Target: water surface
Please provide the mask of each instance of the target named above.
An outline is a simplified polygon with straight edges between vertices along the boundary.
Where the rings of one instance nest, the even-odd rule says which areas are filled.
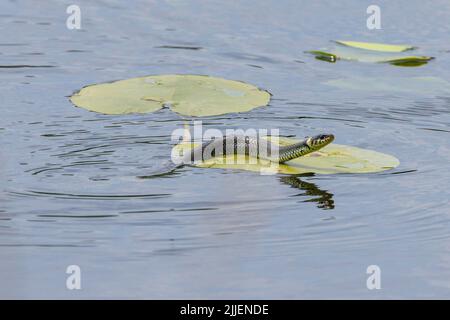
[[[38,5],[31,1],[3,1],[1,5],[0,69],[1,99],[0,136],[2,148],[0,155],[0,298],[404,298],[450,298],[450,213],[449,209],[450,153],[450,94],[438,91],[352,90],[324,84],[337,79],[437,77],[450,82],[450,43],[450,2],[434,0],[433,4],[417,1],[377,1],[382,11],[382,30],[367,30],[365,11],[372,1],[182,1],[135,1],[132,5],[118,1],[78,1],[82,12],[82,30],[67,30],[65,9],[70,3],[49,0]],[[171,132],[188,120],[166,109],[147,115],[106,116],[73,107],[66,97],[87,84],[147,75],[168,73],[203,74],[245,81],[270,91],[274,96],[269,106],[246,113],[203,118],[205,128],[278,128],[283,135],[301,137],[322,132],[335,133],[336,142],[393,154],[402,162],[398,168],[383,173],[354,175],[264,176],[251,172],[185,168],[164,178],[135,179],[169,158]],[[332,39],[414,44],[437,60],[418,68],[402,68],[389,65],[345,62],[329,64],[302,53],[327,46]],[[82,271],[82,291],[66,290],[66,266],[78,264]],[[366,289],[366,267],[377,264],[382,270],[382,290]]]

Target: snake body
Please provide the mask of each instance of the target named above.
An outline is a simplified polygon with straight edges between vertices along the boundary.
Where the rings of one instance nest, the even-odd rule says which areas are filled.
[[[305,155],[318,150],[329,144],[334,140],[334,136],[329,134],[323,134],[312,137],[308,137],[297,143],[285,146],[279,146],[257,136],[238,136],[240,135],[225,136],[208,141],[186,153],[181,160],[181,164],[193,164],[207,160],[216,157],[226,155],[239,154],[272,161],[274,162],[283,163],[288,161]]]
[[[333,134],[321,134],[312,137],[308,137],[301,141],[287,146],[280,146],[269,141],[256,136],[233,135],[220,137],[203,143],[201,145],[191,149],[180,157],[171,160],[166,163],[163,169],[153,174],[144,177],[151,177],[158,176],[169,173],[185,165],[193,165],[210,159],[215,157],[240,154],[260,159],[268,160],[274,162],[283,163],[316,151],[326,146],[334,140]]]

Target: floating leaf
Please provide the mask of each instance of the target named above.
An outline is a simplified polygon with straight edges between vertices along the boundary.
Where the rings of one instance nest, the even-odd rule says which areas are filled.
[[[360,49],[375,51],[388,52],[402,52],[415,49],[415,47],[407,45],[397,45],[378,43],[363,42],[349,41],[344,41],[339,40],[335,41],[335,42],[342,45]]]
[[[309,53],[315,55],[316,59],[326,61],[335,63],[337,59],[338,59],[336,55],[334,54],[322,51],[313,50],[311,51],[306,51],[306,53]]]
[[[330,49],[307,51],[305,52],[315,55],[316,59],[332,62],[339,60],[366,62],[375,63],[388,63],[396,66],[413,67],[421,66],[422,65],[433,59],[433,57],[425,56],[407,56],[401,53],[406,48],[413,49],[413,47],[387,45],[371,43],[353,42],[347,42],[337,41],[337,43],[342,44],[348,43],[349,45],[340,45]],[[361,46],[351,45],[349,44],[364,44],[367,46]]]
[[[246,112],[258,107],[267,105],[270,100],[270,94],[252,85],[242,82],[213,77],[196,75],[158,75],[130,79],[88,86],[73,94],[70,99],[76,106],[104,114],[116,114],[145,113],[157,111],[165,105],[169,105],[172,110],[182,115],[195,116],[207,116],[238,112]]]
[[[390,59],[379,62],[386,63],[388,63],[393,65],[407,67],[414,67],[422,65],[435,58],[432,57],[424,56],[406,56],[408,57],[403,57],[394,59]]]
[[[354,90],[376,92],[388,92],[405,93],[417,95],[443,94],[450,95],[450,83],[443,79],[436,77],[356,77],[348,78],[335,79],[324,82],[326,83],[324,84],[347,90],[349,89]]]
[[[316,152],[292,160],[283,164],[279,164],[277,168],[274,164],[266,160],[254,159],[241,155],[221,157],[210,159],[197,165],[199,167],[247,170],[261,172],[268,172],[288,174],[299,174],[310,173],[325,174],[348,173],[367,173],[384,171],[395,168],[399,165],[399,160],[392,156],[378,152],[344,145],[335,144],[331,144]],[[191,148],[191,144],[187,142],[183,142],[174,147],[176,152],[183,150],[184,153]],[[279,137],[279,145],[286,145],[298,142],[297,140]],[[198,145],[194,143],[194,147]]]

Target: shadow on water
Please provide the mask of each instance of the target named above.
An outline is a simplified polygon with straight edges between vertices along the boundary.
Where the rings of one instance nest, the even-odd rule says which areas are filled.
[[[305,192],[295,195],[296,196],[311,196],[315,198],[302,201],[305,202],[315,202],[318,208],[326,210],[334,209],[335,207],[333,198],[333,194],[325,190],[320,189],[313,183],[302,181],[299,176],[284,176],[279,178],[283,184],[287,184],[293,188],[299,189]]]

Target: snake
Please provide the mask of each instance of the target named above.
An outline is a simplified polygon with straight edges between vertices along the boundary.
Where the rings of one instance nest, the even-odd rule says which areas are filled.
[[[180,156],[176,157],[175,161],[170,160],[163,165],[164,169],[158,171],[152,174],[145,176],[141,176],[141,178],[148,178],[158,176],[169,173],[180,167],[187,165],[194,165],[206,161],[215,157],[233,155],[239,154],[279,163],[283,163],[306,155],[319,150],[334,141],[334,134],[320,134],[311,137],[307,137],[301,141],[288,145],[280,146],[258,136],[236,135],[229,135],[216,138],[207,141],[196,147],[192,148],[187,152]]]

